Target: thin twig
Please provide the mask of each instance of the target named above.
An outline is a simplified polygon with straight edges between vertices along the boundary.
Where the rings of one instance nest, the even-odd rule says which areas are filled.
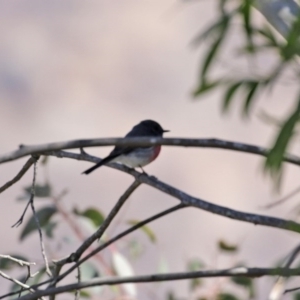
[[[282,198],[274,202],[272,202],[266,205],[262,206],[263,209],[269,209],[281,204],[285,202],[296,195],[296,194],[300,192],[300,186],[298,187],[294,190]]]
[[[19,181],[28,170],[34,163],[36,160],[36,158],[32,157],[31,156],[19,172],[13,179],[9,181],[1,187],[0,188],[0,193],[1,193],[18,181]]]
[[[277,300],[281,298],[283,294],[287,292],[284,289],[286,278],[281,276],[280,276],[276,281],[269,295],[269,299],[272,300]],[[298,255],[300,251],[300,243],[292,252],[290,256],[285,265],[285,268],[289,268]]]
[[[23,222],[23,220],[27,211],[28,208],[30,204],[33,200],[34,194],[34,189],[33,192],[31,191],[31,195],[29,201],[28,201],[24,210],[21,216],[17,222],[11,226],[12,228],[20,226]],[[33,159],[33,163],[36,164],[37,160],[38,162],[39,156],[32,156],[31,159]],[[33,180],[35,181],[35,172],[37,171],[34,171],[34,178]],[[34,188],[32,186],[31,190]],[[35,184],[35,182],[33,183]]]
[[[28,285],[25,284],[16,279],[13,278],[1,271],[0,272],[0,276],[12,282],[13,282],[18,285],[24,289],[28,290],[32,293],[33,293],[36,291]],[[42,297],[40,296],[36,298],[35,299]],[[19,293],[19,291],[16,292]]]
[[[80,239],[81,242],[85,241],[86,238],[82,233],[80,228],[63,206],[61,202],[61,197],[65,195],[67,191],[63,191],[61,194],[56,197],[53,196],[52,199],[57,209],[57,210],[62,216],[74,232],[76,236]],[[113,275],[113,274],[110,267],[100,255],[94,258],[98,259],[103,266],[106,270],[106,271],[109,275]],[[54,270],[55,276],[53,277],[58,277],[61,267],[60,265],[54,263],[55,271]]]
[[[77,269],[77,279],[78,281],[76,282],[80,283],[81,281],[81,273],[80,266],[78,266]],[[75,300],[80,300],[80,290],[78,289],[76,289],[75,294]]]
[[[269,149],[253,145],[229,141],[211,138],[203,139],[170,138],[156,138],[152,137],[150,138],[113,138],[91,139],[86,139],[69,141],[37,145],[26,146],[22,145],[19,149],[0,156],[0,164],[6,162],[14,160],[28,155],[37,154],[45,154],[49,152],[65,149],[74,149],[86,147],[116,146],[130,146],[134,147],[141,146],[150,146],[157,145],[174,146],[193,147],[214,148],[218,148],[231,150],[255,154],[265,156],[269,154]],[[284,156],[284,161],[294,164],[300,165],[300,157],[288,154]],[[81,154],[85,154],[81,150]]]
[[[45,290],[40,290],[31,295],[25,295],[18,300],[33,300],[38,297],[51,295],[55,294],[55,295],[78,289],[83,289],[89,287],[107,285],[113,285],[129,283],[154,282],[181,280],[196,278],[205,278],[228,277],[250,277],[250,278],[266,276],[276,276],[280,275],[287,276],[300,276],[300,270],[297,268],[293,269],[281,268],[251,268],[240,267],[236,268],[219,270],[211,270],[191,272],[174,273],[164,274],[153,274],[140,276],[108,278],[96,278],[92,280],[84,282],[71,284],[54,288],[49,288]]]
[[[111,211],[98,230],[92,235],[87,239],[85,241],[77,250],[77,251],[70,256],[68,260],[68,262],[70,262],[77,261],[85,250],[96,240],[101,238],[103,234],[113,219],[119,211],[125,202],[141,183],[136,180],[128,187],[128,188],[120,198]]]
[[[187,207],[187,206],[181,203],[181,204],[174,206],[159,213],[140,222],[119,234],[110,240],[97,247],[97,248],[87,255],[80,260],[66,271],[58,277],[54,278],[55,282],[59,282],[61,280],[69,274],[80,265],[87,260],[113,243],[132,232],[153,221],[166,215],[176,211],[183,208]],[[48,283],[49,283],[53,280],[50,279],[40,283],[33,286],[32,287],[36,288]],[[66,258],[59,261],[58,260],[57,264],[61,266],[64,264],[68,263],[68,258]],[[10,293],[10,294],[3,295],[0,299],[10,296],[14,295],[14,293]]]
[[[7,259],[17,263],[21,266],[27,266],[36,265],[36,263],[34,262],[27,262],[23,260],[15,258],[9,255],[6,255],[0,254],[0,258]]]
[[[42,230],[40,224],[37,214],[35,210],[34,202],[35,190],[35,186],[37,170],[37,160],[34,164],[34,172],[32,184],[31,193],[30,203],[34,218],[38,229],[40,241],[41,252],[45,263],[46,272],[51,278],[52,276],[47,257],[43,240]]]

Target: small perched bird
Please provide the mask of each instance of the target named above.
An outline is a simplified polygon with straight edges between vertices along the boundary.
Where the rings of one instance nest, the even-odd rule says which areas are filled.
[[[160,144],[155,146],[145,147],[140,147],[116,146],[109,155],[96,164],[92,167],[83,172],[83,174],[88,174],[105,164],[109,162],[117,162],[127,166],[131,168],[142,167],[150,163],[156,159],[159,154],[161,149]],[[125,137],[162,137],[164,132],[169,132],[169,130],[164,130],[159,123],[152,120],[145,120],[137,124],[132,129]]]

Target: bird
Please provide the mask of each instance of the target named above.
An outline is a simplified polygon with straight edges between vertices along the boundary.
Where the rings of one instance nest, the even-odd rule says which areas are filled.
[[[96,169],[109,162],[117,162],[122,164],[130,168],[135,168],[140,167],[144,173],[145,173],[142,167],[150,163],[156,159],[160,153],[161,147],[159,144],[154,146],[141,147],[125,146],[115,146],[109,155],[96,164],[82,173],[88,175]],[[143,120],[132,128],[124,137],[162,137],[164,133],[169,132],[169,131],[162,128],[160,124],[155,121],[151,120]]]

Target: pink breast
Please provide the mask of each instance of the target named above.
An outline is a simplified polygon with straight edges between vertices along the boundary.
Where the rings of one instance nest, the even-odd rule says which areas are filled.
[[[159,145],[157,146],[155,146],[154,149],[152,158],[152,162],[155,158],[156,159],[160,152],[161,148],[161,146]]]

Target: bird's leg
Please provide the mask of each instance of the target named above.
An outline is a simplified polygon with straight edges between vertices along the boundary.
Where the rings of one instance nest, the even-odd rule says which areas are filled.
[[[144,170],[141,165],[139,167],[141,168],[143,176],[144,175],[150,176],[144,171]]]

